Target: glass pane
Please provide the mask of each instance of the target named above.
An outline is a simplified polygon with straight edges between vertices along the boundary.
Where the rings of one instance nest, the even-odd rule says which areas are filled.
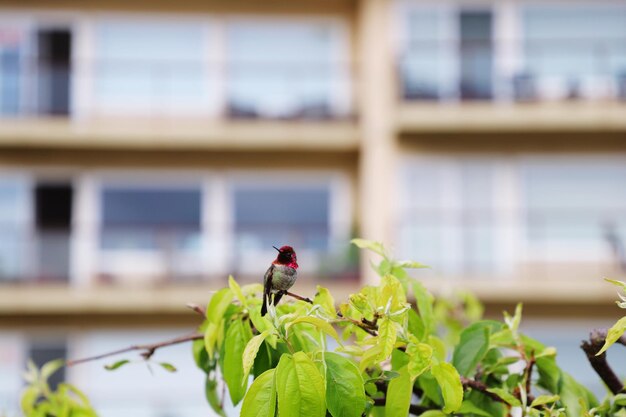
[[[201,195],[199,190],[193,189],[135,189],[105,188],[102,194],[102,246],[107,249],[131,248],[140,249],[167,249],[171,247],[187,247],[197,245],[199,237],[201,212]]]
[[[610,161],[584,162],[579,161],[565,162],[536,162],[527,164],[523,172],[523,179],[525,187],[525,202],[528,209],[528,238],[536,242],[558,240],[563,241],[602,242],[608,232],[626,237],[626,165],[622,162]]]
[[[333,88],[340,74],[333,56],[337,46],[332,27],[327,24],[274,22],[232,25],[227,33],[227,45],[229,64],[228,95],[231,116],[303,117],[310,116],[322,117],[331,115]]]
[[[23,53],[26,34],[21,30],[16,28],[0,26],[0,114],[11,115],[15,115],[19,113],[21,88],[20,89],[21,75],[20,60]]]
[[[461,80],[460,91],[462,99],[490,99],[492,94],[492,25],[492,13],[488,11],[462,11],[460,15],[461,53]]]
[[[26,271],[27,235],[28,224],[26,216],[29,210],[28,204],[27,189],[23,184],[9,180],[4,180],[0,179],[0,281],[22,278]]]
[[[597,75],[623,76],[626,66],[626,6],[578,6],[569,4],[565,7],[551,6],[532,6],[525,9],[523,15],[527,69],[531,74],[564,77],[573,82],[578,82],[580,76]]]
[[[271,248],[271,246],[288,242],[295,247],[303,247],[313,249],[324,249],[328,246],[329,230],[329,206],[330,192],[327,187],[311,188],[303,189],[299,187],[268,188],[237,186],[234,191],[235,207],[235,226],[238,239],[241,245],[257,248]]]
[[[452,53],[452,40],[451,35],[448,31],[446,25],[449,15],[439,10],[412,10],[407,17],[408,35],[407,44],[402,63],[402,79],[404,86],[404,97],[411,99],[435,99],[451,95],[454,89],[453,85],[453,75],[454,60]]]
[[[404,170],[403,193],[406,198],[398,227],[402,257],[419,260],[433,266],[436,270],[448,273],[469,273],[490,271],[495,263],[493,258],[495,225],[493,218],[494,169],[492,164],[480,161],[464,160],[450,161],[423,160],[413,163]]]
[[[204,58],[207,51],[205,28],[201,25],[192,23],[181,24],[158,22],[110,22],[98,24],[95,32],[96,70],[95,93],[97,104],[101,107],[114,110],[120,106],[125,109],[140,111],[162,110],[167,105],[170,110],[177,106],[198,107],[208,103],[208,68]]]

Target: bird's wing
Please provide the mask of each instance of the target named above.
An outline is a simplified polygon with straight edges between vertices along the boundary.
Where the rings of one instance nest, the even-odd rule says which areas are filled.
[[[270,294],[272,286],[272,281],[273,273],[275,266],[272,264],[268,269],[265,274],[264,277],[264,293],[268,295]]]
[[[263,305],[262,303],[261,315],[264,316],[267,312],[267,307],[271,300],[270,297],[272,285],[272,280],[274,268],[274,265],[272,264],[265,273],[264,278]]]

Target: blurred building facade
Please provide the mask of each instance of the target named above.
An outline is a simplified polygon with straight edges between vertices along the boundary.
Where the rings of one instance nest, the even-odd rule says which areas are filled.
[[[434,269],[418,273],[440,294],[467,287],[484,300],[490,312],[523,300],[537,320],[585,317],[608,325],[613,317],[612,292],[599,278],[624,275],[626,263],[626,5],[621,1],[447,1],[397,0],[237,1],[59,2],[0,2],[0,374],[16,375],[0,382],[0,409],[13,410],[20,385],[19,370],[27,358],[76,357],[134,343],[145,334],[156,339],[195,324],[195,318],[183,309],[186,302],[204,303],[232,272],[241,281],[259,281],[274,252],[271,245],[291,244],[296,248],[302,271],[297,291],[311,294],[318,283],[345,295],[374,277],[347,243],[354,235],[386,242],[399,257],[420,260]],[[114,404],[129,389],[97,384],[98,368],[68,369],[68,377],[83,385],[110,416],[193,415],[204,408],[199,391],[185,411],[174,406],[184,393],[138,383],[154,401],[128,409]],[[193,367],[183,350],[179,361]]]

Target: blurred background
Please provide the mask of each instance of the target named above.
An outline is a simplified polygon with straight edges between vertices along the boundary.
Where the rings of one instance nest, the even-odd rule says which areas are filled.
[[[626,1],[538,0],[283,0],[75,1],[0,1],[0,415],[16,416],[23,366],[30,356],[39,364],[53,358],[76,358],[184,334],[199,321],[185,306],[188,301],[203,305],[231,272],[242,282],[259,282],[275,253],[271,246],[294,245],[302,271],[294,292],[312,296],[316,283],[331,288],[338,300],[374,279],[367,259],[348,246],[349,238],[359,236],[385,242],[399,258],[410,258],[433,266],[416,274],[439,296],[461,289],[475,291],[493,318],[519,301],[525,302],[524,330],[559,348],[559,362],[599,393],[602,388],[578,346],[592,327],[608,327],[620,316],[613,289],[601,277],[625,278],[626,262]],[[155,357],[175,364],[180,372],[172,375],[140,364],[108,374],[99,362],[77,366],[57,374],[84,389],[104,417],[178,417],[212,415],[203,397],[203,375],[193,367],[189,345],[160,350]]]

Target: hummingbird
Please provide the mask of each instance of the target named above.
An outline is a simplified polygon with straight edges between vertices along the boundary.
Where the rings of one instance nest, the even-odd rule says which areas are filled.
[[[264,284],[263,303],[261,311],[263,317],[267,312],[268,303],[272,303],[276,306],[284,294],[290,289],[297,279],[297,271],[298,267],[296,254],[294,250],[291,246],[283,246],[279,248],[273,246],[279,253],[268,269],[264,276]]]

